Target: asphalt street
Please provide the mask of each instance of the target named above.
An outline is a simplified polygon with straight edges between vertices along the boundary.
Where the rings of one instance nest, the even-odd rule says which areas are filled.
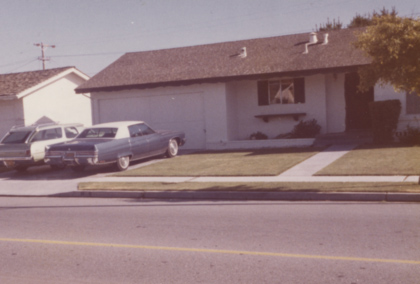
[[[347,283],[418,283],[420,276],[420,203],[288,202],[274,202],[252,201],[244,202],[210,201],[195,202],[159,201],[148,201],[136,199],[22,198],[0,197],[0,283]]]

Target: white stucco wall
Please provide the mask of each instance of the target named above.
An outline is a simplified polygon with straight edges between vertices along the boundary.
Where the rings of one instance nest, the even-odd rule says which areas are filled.
[[[327,129],[326,102],[326,88],[325,84],[326,80],[324,75],[313,75],[305,78],[305,103],[299,104],[278,104],[258,106],[258,100],[257,81],[241,81],[229,83],[228,93],[228,97],[233,96],[234,100],[230,98],[228,113],[237,116],[230,125],[231,133],[233,138],[230,140],[247,140],[252,133],[260,131],[265,134],[270,138],[274,138],[280,134],[290,133],[299,121],[295,121],[292,117],[270,118],[269,122],[265,122],[261,119],[255,117],[256,115],[269,114],[296,113],[306,113],[306,116],[300,117],[301,120],[305,120],[316,119],[322,127],[321,131],[324,133]]]
[[[209,87],[204,97],[205,114],[206,128],[206,143],[222,142],[228,140],[228,125],[227,106],[226,89],[225,84],[218,83],[220,84],[214,84]]]
[[[227,122],[227,135],[228,135],[227,139],[228,141],[232,141],[237,140],[236,138],[238,135],[237,126],[236,128],[237,123],[236,123],[238,108],[237,106],[236,85],[235,83],[227,83],[226,86],[226,100]]]
[[[24,120],[23,109],[21,100],[1,100],[0,103],[0,139],[4,136],[12,126],[20,125],[24,125]]]
[[[406,95],[405,93],[400,93],[396,92],[391,85],[382,86],[376,85],[374,92],[375,101],[379,101],[397,99],[401,100],[401,112],[398,126],[397,131],[402,131],[406,130],[407,124],[413,127],[420,128],[420,114],[407,114]]]
[[[75,122],[82,123],[86,126],[92,125],[91,106],[90,98],[84,95],[75,93],[74,89],[85,81],[76,75],[72,74],[68,74],[68,75],[22,98],[25,124],[31,124],[40,120],[45,121],[50,120],[62,123],[71,123]]]
[[[327,118],[326,133],[335,133],[344,132],[346,128],[345,120],[346,114],[345,103],[344,82],[345,74],[328,74],[325,76],[327,107]]]

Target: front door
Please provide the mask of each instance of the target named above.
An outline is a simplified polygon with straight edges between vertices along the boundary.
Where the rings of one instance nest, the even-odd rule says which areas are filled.
[[[355,73],[349,73],[345,75],[345,91],[346,113],[346,131],[356,130],[361,129],[371,129],[371,120],[369,108],[369,103],[374,101],[374,89],[372,88],[367,91],[363,92],[359,91],[358,86],[360,81],[358,73],[354,72]]]

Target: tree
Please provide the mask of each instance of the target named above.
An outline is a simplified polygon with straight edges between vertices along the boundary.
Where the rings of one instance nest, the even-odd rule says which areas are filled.
[[[319,32],[324,32],[332,30],[338,30],[342,29],[343,24],[342,23],[339,18],[338,20],[333,19],[333,20],[331,23],[328,17],[327,21],[328,22],[324,24],[320,24],[319,29],[316,25],[316,31]]]
[[[372,60],[371,64],[359,69],[360,80],[359,88],[363,90],[373,87],[377,83],[382,85],[391,84],[396,91],[405,91],[409,92],[416,91],[420,96],[420,20],[399,17],[394,13],[379,14],[372,15],[372,24],[367,27],[366,31],[359,33],[355,46],[363,50]]]
[[[347,28],[354,28],[365,27],[369,26],[374,25],[374,18],[388,15],[393,16],[397,16],[397,12],[394,6],[390,11],[385,8],[384,8],[379,12],[378,13],[375,9],[372,14],[370,13],[364,15],[356,14],[356,15],[351,21]]]

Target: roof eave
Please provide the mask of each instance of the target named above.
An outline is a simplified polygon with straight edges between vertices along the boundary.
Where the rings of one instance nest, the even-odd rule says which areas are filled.
[[[35,92],[49,85],[62,78],[63,78],[69,74],[73,73],[75,74],[86,81],[91,78],[74,67],[69,67],[69,68],[57,74],[42,82],[15,95],[15,98],[18,99],[22,98]]]
[[[258,74],[242,75],[221,77],[205,78],[186,80],[151,83],[124,85],[120,85],[112,86],[77,88],[75,90],[77,94],[97,92],[109,92],[136,89],[146,89],[162,87],[174,87],[197,84],[220,83],[225,83],[233,81],[246,80],[259,80],[277,77],[288,77],[309,76],[317,74],[355,72],[359,68],[368,64],[357,65],[327,68],[323,68],[304,70],[286,71]]]

